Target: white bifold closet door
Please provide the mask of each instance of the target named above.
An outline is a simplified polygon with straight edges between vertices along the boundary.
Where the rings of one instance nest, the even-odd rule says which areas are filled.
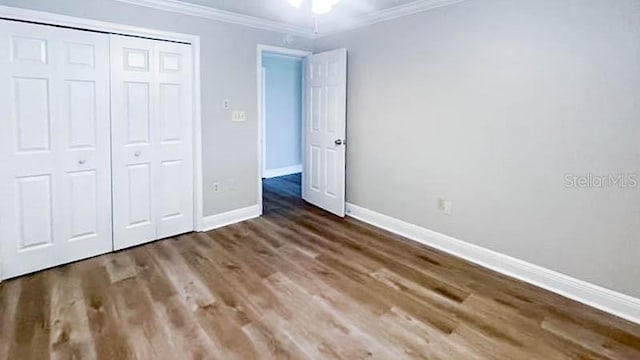
[[[0,20],[0,241],[2,260],[2,278],[9,278],[111,251],[112,247],[109,100],[109,35],[4,20]]]
[[[111,35],[111,92],[114,243],[116,250],[183,233],[193,231],[193,177],[192,114],[193,110],[191,45],[115,35]]]

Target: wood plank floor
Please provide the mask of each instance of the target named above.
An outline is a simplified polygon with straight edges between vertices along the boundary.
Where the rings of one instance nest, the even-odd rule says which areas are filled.
[[[335,359],[477,359],[590,359],[595,358],[640,359],[640,327],[526,284],[502,276],[440,252],[416,244],[350,218],[339,219],[300,201],[299,175],[264,181],[265,216],[206,233],[190,234],[83,261],[5,282],[0,285],[0,359],[271,359],[300,358]]]

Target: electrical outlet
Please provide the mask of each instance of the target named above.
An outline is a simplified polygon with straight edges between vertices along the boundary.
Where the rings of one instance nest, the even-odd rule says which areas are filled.
[[[223,109],[225,110],[229,110],[230,108],[230,100],[228,99],[224,99],[223,102]]]
[[[218,193],[220,190],[220,184],[218,182],[214,182],[216,183],[213,183],[213,192]]]

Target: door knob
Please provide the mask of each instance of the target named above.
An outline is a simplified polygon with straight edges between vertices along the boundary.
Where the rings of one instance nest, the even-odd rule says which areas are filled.
[[[139,157],[141,154],[141,152],[140,151],[136,151],[134,154],[135,157]]]
[[[79,160],[78,159],[78,164],[82,165],[85,164],[86,161],[83,159]]]
[[[335,145],[339,145],[338,146],[343,144],[343,140],[339,139],[337,139],[334,141]]]

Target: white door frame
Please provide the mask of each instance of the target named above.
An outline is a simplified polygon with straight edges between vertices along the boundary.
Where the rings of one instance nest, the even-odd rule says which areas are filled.
[[[204,229],[203,220],[203,187],[201,123],[201,96],[200,73],[200,37],[196,35],[177,33],[106,22],[26,9],[0,5],[0,18],[22,21],[87,30],[105,33],[117,34],[161,40],[179,42],[191,44],[194,71],[193,72],[193,92],[194,102],[193,106],[194,152],[194,223],[193,227],[196,232]]]
[[[265,135],[264,118],[263,109],[264,104],[263,93],[263,71],[262,58],[264,53],[271,53],[296,57],[304,59],[307,55],[312,55],[311,51],[295,49],[266,45],[259,44],[257,47],[257,77],[258,121],[258,134],[257,145],[258,150],[257,154],[258,164],[258,203],[261,215],[263,208],[262,177],[265,165]],[[303,65],[302,78],[302,97],[304,100],[305,78],[305,70]],[[304,116],[305,112],[303,100],[302,109],[302,124],[303,122],[301,136],[304,142]]]

